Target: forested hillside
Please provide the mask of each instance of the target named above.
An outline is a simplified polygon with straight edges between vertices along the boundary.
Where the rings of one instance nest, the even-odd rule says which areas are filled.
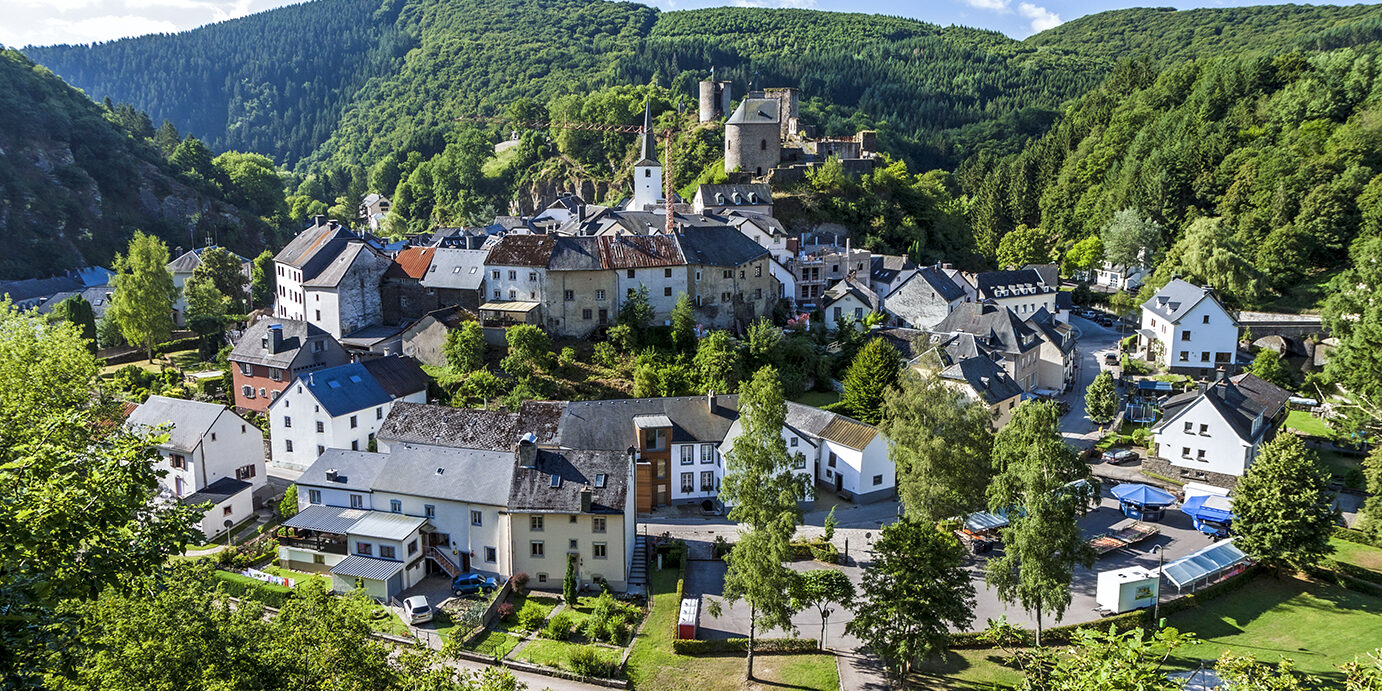
[[[994,257],[1004,234],[1022,225],[1040,229],[1056,251],[1095,234],[1120,210],[1129,209],[1162,225],[1166,260],[1159,265],[1158,283],[1176,273],[1213,284],[1237,305],[1261,305],[1319,279],[1348,262],[1347,249],[1356,237],[1382,234],[1382,83],[1378,45],[1319,53],[1235,56],[1181,63],[1158,70],[1147,62],[1125,64],[1105,83],[1070,106],[1057,126],[1018,155],[999,161],[976,161],[958,176],[973,197],[970,217],[980,251]]]
[[[171,245],[189,246],[209,238],[246,252],[264,245],[267,225],[228,203],[225,191],[176,172],[152,142],[157,135],[145,115],[127,106],[112,109],[95,103],[16,51],[0,51],[0,226],[4,247],[0,254],[0,279],[48,276],[76,266],[109,262],[114,253],[124,250],[135,228],[162,236]],[[175,134],[169,142],[169,154],[179,147],[187,156],[199,150],[210,167],[211,152],[191,146],[181,148]],[[228,153],[223,163],[237,158]],[[283,205],[280,185],[278,206]]]

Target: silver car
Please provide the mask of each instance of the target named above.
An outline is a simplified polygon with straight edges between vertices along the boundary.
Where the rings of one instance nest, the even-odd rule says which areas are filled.
[[[407,598],[403,601],[404,619],[410,624],[417,624],[429,622],[433,619],[433,609],[425,596],[418,595]]]

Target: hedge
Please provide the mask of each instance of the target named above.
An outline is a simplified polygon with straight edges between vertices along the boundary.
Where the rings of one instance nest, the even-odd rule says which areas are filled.
[[[1382,573],[1352,564],[1331,559],[1325,559],[1321,564],[1322,567],[1351,577],[1357,579],[1382,586]]]
[[[1336,527],[1332,536],[1341,540],[1358,544],[1382,548],[1382,545],[1369,538],[1367,534],[1361,531],[1342,527]]]
[[[673,653],[690,656],[725,655],[747,655],[749,638],[731,638],[714,640],[686,639],[674,640],[672,645]],[[755,654],[782,654],[813,653],[819,650],[818,640],[804,638],[780,638],[776,639],[756,639],[754,650]]]
[[[1318,567],[1313,567],[1306,570],[1310,575],[1321,580],[1329,582],[1346,589],[1377,597],[1382,597],[1382,585],[1345,576],[1338,572]]]
[[[221,581],[227,593],[233,596],[255,600],[271,607],[281,608],[293,594],[293,590],[285,586],[281,586],[257,580],[243,575],[220,570],[216,570],[213,575]]]

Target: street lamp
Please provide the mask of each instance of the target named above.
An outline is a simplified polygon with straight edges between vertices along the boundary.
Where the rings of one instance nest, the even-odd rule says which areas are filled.
[[[1164,561],[1164,552],[1161,544],[1153,547],[1151,551],[1159,556],[1157,576],[1157,586],[1154,598],[1154,613],[1153,620],[1155,625],[1159,620],[1160,586]]]

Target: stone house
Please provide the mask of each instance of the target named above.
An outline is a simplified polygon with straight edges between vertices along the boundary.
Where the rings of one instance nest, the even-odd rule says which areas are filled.
[[[450,332],[461,327],[464,322],[478,320],[478,315],[456,306],[449,306],[430,312],[407,327],[401,334],[402,351],[405,356],[411,357],[426,365],[435,366],[444,366],[448,364],[443,350]]]
[[[233,370],[233,390],[235,406],[240,410],[265,411],[288,385],[304,373],[345,364],[351,359],[338,341],[318,327],[301,320],[262,317],[246,330],[227,359]]]
[[[896,324],[905,327],[926,330],[933,329],[961,304],[965,302],[966,294],[937,267],[924,267],[913,271],[894,288],[883,296],[882,306],[884,311],[891,316]]]

